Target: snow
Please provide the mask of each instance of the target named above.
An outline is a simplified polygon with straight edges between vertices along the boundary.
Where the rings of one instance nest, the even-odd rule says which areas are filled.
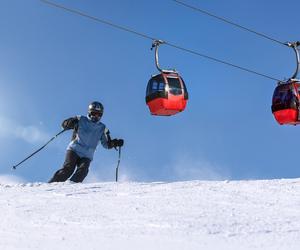
[[[166,250],[203,249],[207,250],[214,249],[261,249],[265,250],[272,249],[289,250],[300,249],[300,179],[283,179],[281,180],[232,181],[193,181],[166,183],[161,182],[151,183],[124,182],[120,183],[107,182],[101,183],[73,184],[68,182],[64,183],[38,183],[16,184],[1,182],[0,187],[0,249],[47,249],[51,250],[68,249],[131,249],[162,249]]]

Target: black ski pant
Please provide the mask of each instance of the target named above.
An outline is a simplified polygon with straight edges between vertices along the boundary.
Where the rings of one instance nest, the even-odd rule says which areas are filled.
[[[70,180],[74,182],[82,182],[87,175],[89,170],[89,166],[91,161],[89,158],[82,157],[84,158],[79,157],[75,152],[71,150],[67,150],[65,160],[63,165],[61,169],[58,170],[50,180],[49,183],[54,182],[63,182],[65,181],[73,174],[73,175]],[[73,173],[75,169],[77,165],[77,168],[74,174]]]

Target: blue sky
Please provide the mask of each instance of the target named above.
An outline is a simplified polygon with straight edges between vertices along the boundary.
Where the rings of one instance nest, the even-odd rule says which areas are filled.
[[[11,0],[0,2],[0,127],[0,175],[16,175],[27,181],[47,181],[63,162],[66,148],[72,132],[66,132],[42,151],[13,172],[10,167],[38,148],[59,131],[62,120],[78,114],[85,115],[90,101],[99,100],[105,105],[105,112],[102,120],[110,130],[113,137],[124,138],[125,144],[122,153],[120,172],[122,180],[143,181],[170,181],[200,179],[252,179],[295,178],[300,176],[298,161],[298,127],[278,126],[271,113],[271,99],[276,82],[192,55],[165,45],[160,47],[160,63],[162,68],[176,68],[185,80],[190,98],[185,112],[171,117],[154,117],[150,115],[144,100],[146,86],[151,75],[157,73],[151,48],[151,41],[48,6],[37,0]],[[160,39],[281,79],[290,77],[295,69],[294,52],[290,49],[238,29],[183,7],[169,0],[160,1],[114,0],[106,1],[86,0],[56,0],[56,2]],[[287,4],[281,1],[240,1],[236,0],[222,1],[205,1],[187,0],[188,3],[273,37],[283,42],[299,40],[298,14],[300,5],[299,1],[292,0]],[[100,145],[91,166],[88,181],[113,181],[118,156],[116,151],[103,149]]]

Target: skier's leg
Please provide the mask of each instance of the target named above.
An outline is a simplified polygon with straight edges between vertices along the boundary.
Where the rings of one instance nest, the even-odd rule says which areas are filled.
[[[71,176],[75,169],[77,163],[79,159],[79,157],[76,153],[71,150],[68,150],[66,154],[65,161],[62,168],[58,170],[50,180],[49,183],[54,182],[61,182],[65,181]]]
[[[91,160],[87,158],[81,158],[79,161],[79,163],[77,169],[74,174],[71,178],[70,180],[74,182],[82,182],[87,175],[89,170],[89,167]]]

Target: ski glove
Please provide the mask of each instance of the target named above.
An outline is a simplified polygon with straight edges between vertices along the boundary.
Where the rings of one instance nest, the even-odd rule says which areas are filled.
[[[108,144],[108,147],[111,148],[122,147],[124,144],[124,140],[122,139],[112,139],[114,140],[110,140]]]
[[[73,117],[68,119],[67,119],[63,121],[62,125],[61,125],[63,129],[67,130],[69,129],[73,129],[77,126],[78,122],[78,118],[77,117]]]

